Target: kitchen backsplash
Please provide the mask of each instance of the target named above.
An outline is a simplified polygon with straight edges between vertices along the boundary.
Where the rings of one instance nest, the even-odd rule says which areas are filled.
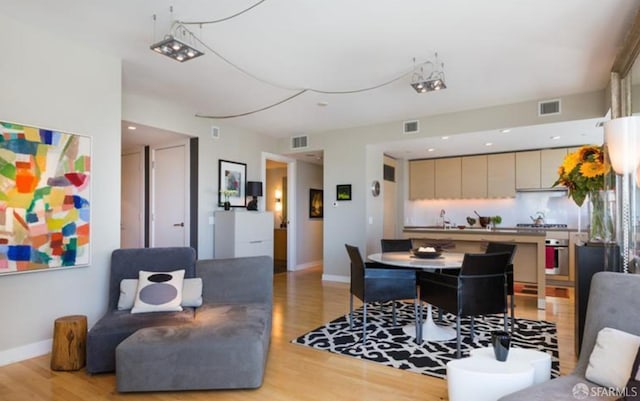
[[[519,223],[532,223],[531,217],[536,217],[538,211],[544,213],[545,223],[558,224],[567,224],[568,228],[575,229],[580,225],[583,230],[588,226],[588,204],[586,200],[580,209],[563,191],[543,191],[539,192],[518,192],[515,198],[501,199],[453,199],[405,201],[405,226],[432,226],[441,224],[440,211],[445,210],[445,219],[456,225],[467,225],[466,216],[477,218],[474,209],[482,216],[502,216],[500,227],[514,227]]]

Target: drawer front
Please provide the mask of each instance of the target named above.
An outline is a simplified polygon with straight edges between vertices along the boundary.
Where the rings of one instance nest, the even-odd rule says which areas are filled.
[[[253,240],[255,241],[241,242],[237,243],[236,257],[251,256],[261,256],[265,255],[268,256],[273,257],[273,240]]]

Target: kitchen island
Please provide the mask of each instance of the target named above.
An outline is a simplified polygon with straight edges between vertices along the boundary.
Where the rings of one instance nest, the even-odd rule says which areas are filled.
[[[403,237],[418,241],[423,240],[427,243],[429,239],[441,241],[451,241],[455,246],[455,252],[468,253],[484,253],[488,241],[503,242],[512,242],[517,244],[517,249],[514,259],[514,281],[533,284],[537,285],[537,309],[545,309],[545,239],[546,231],[508,229],[488,230],[483,228],[447,229],[428,227],[406,226],[403,230]]]

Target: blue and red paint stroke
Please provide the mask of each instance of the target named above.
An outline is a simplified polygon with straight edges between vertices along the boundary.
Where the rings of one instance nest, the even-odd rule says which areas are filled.
[[[85,265],[89,263],[90,251],[90,138],[56,131],[4,122],[0,122],[0,274],[64,267]]]

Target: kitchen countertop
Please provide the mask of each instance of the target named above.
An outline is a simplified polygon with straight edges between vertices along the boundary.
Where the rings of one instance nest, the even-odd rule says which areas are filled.
[[[539,228],[505,227],[499,227],[494,229],[488,230],[486,228],[476,227],[465,227],[463,230],[456,227],[444,229],[439,227],[431,226],[406,226],[402,229],[408,232],[412,231],[419,232],[436,232],[441,233],[445,232],[466,233],[482,233],[520,235],[540,235],[544,236],[546,232],[577,232],[578,230],[574,228]]]

